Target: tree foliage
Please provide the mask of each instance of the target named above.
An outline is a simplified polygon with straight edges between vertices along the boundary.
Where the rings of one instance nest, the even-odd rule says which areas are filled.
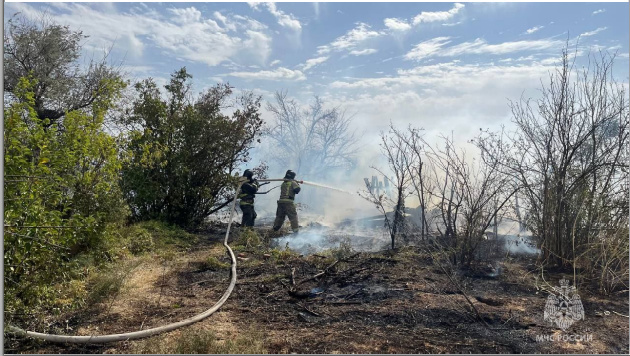
[[[162,219],[181,226],[194,225],[226,205],[232,195],[233,173],[240,163],[247,161],[249,149],[259,134],[263,122],[260,116],[260,98],[250,93],[243,94],[231,102],[232,88],[226,84],[219,84],[202,93],[198,98],[193,99],[190,94],[190,74],[184,68],[173,73],[164,97],[153,80],[148,79],[136,84],[138,96],[134,104],[133,112],[127,120],[138,128],[130,133],[127,162],[123,170],[123,188],[134,217],[139,220]],[[234,109],[230,116],[224,113],[230,108]]]
[[[4,234],[5,291],[13,298],[7,298],[10,306],[17,307],[16,303],[34,303],[40,300],[40,295],[49,283],[59,277],[71,256],[99,245],[103,238],[109,225],[124,219],[127,211],[119,188],[118,175],[120,167],[115,139],[102,130],[104,116],[125,84],[121,81],[107,80],[99,85],[102,91],[88,110],[77,110],[66,113],[63,130],[58,130],[55,126],[45,129],[51,120],[39,118],[36,108],[36,97],[37,81],[32,78],[20,78],[14,89],[17,100],[4,109]]]
[[[5,26],[4,45],[4,87],[5,93],[15,94],[21,78],[31,76],[37,80],[33,82],[33,107],[38,118],[43,122],[48,119],[47,125],[55,124],[68,112],[81,109],[89,110],[94,102],[108,100],[101,96],[107,91],[102,87],[112,80],[120,80],[120,73],[106,63],[106,56],[99,61],[90,60],[86,68],[82,68],[79,61],[82,47],[81,42],[86,38],[81,31],[75,31],[66,26],[56,24],[47,14],[42,14],[38,20],[32,20],[19,14],[11,18]],[[13,95],[14,100],[20,96]]]

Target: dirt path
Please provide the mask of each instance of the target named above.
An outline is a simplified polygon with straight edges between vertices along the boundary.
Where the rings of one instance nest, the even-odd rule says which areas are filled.
[[[417,248],[406,248],[395,252],[350,254],[302,257],[279,251],[265,255],[266,251],[243,247],[240,252],[245,257],[239,260],[237,285],[231,297],[217,313],[192,326],[147,339],[103,345],[60,345],[35,341],[20,341],[17,352],[40,353],[168,353],[176,351],[172,347],[185,337],[210,332],[217,348],[238,338],[258,341],[256,352],[283,353],[628,353],[628,318],[613,313],[628,314],[628,293],[607,298],[580,291],[585,312],[585,320],[577,322],[564,333],[543,321],[543,315],[547,294],[536,288],[536,276],[527,270],[528,261],[516,260],[504,264],[502,274],[494,279],[483,275],[460,276],[459,280],[488,326],[478,320],[459,291],[427,255]],[[131,271],[118,295],[87,310],[65,316],[67,333],[83,335],[127,332],[159,326],[184,319],[206,310],[222,295],[229,281],[229,269],[207,262],[210,255],[220,262],[229,263],[223,247],[214,237],[168,260],[146,257]],[[537,341],[537,336],[565,334],[593,335],[590,341]],[[562,275],[554,274],[545,278],[556,283]],[[310,278],[325,271],[319,278]],[[341,256],[343,261],[334,263]]]

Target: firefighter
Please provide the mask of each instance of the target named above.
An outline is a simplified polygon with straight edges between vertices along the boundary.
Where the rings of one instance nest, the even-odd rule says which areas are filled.
[[[294,201],[295,195],[299,193],[301,189],[296,180],[295,182],[296,173],[291,170],[288,170],[283,178],[287,180],[281,185],[281,191],[280,198],[277,202],[277,210],[273,228],[274,231],[278,231],[282,226],[286,217],[288,216],[294,234],[298,232],[298,218],[296,208]]]
[[[258,182],[253,177],[253,172],[247,168],[242,175],[248,179],[241,186],[238,196],[239,200],[239,206],[243,213],[242,220],[242,226],[253,227],[257,215],[254,208],[254,201],[255,195],[258,190],[259,186]]]

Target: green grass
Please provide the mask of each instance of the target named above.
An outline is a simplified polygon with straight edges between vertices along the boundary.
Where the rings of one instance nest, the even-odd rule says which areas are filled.
[[[338,247],[329,249],[321,253],[321,255],[328,257],[334,260],[342,260],[351,256],[356,252],[352,248],[351,243],[349,237],[340,242]]]
[[[295,252],[288,249],[280,248],[276,248],[268,251],[271,257],[270,258],[271,260],[276,262],[277,263],[283,263],[295,258],[299,256],[299,254]]]
[[[234,245],[237,246],[243,246],[247,248],[255,247],[259,247],[263,245],[263,239],[258,232],[250,228],[245,228],[241,230],[237,240]]]
[[[22,281],[19,289],[5,289],[5,311],[13,315],[33,315],[31,322],[40,323],[34,319],[51,315],[57,315],[69,310],[78,309],[100,302],[119,292],[125,276],[145,258],[159,258],[164,261],[170,261],[177,257],[179,251],[190,246],[197,241],[198,237],[180,228],[156,221],[148,221],[126,226],[114,224],[108,226],[103,238],[90,249],[71,257],[64,267],[58,269],[58,278],[37,284],[27,278]],[[19,293],[26,289],[29,293]]]
[[[86,299],[89,304],[99,303],[119,293],[124,283],[125,278],[130,274],[132,270],[139,266],[143,262],[140,260],[128,260],[121,263],[106,265],[101,268],[96,270],[88,277],[86,285],[87,293]]]
[[[223,262],[219,261],[217,257],[211,256],[205,260],[203,265],[204,269],[206,269],[214,271],[225,270],[230,268],[231,267],[231,263]]]

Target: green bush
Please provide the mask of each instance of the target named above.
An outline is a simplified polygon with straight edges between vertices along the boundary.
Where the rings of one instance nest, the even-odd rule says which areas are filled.
[[[48,303],[54,294],[48,286],[58,281],[70,271],[73,259],[82,252],[89,251],[102,244],[109,226],[125,219],[128,211],[122,197],[118,183],[120,166],[116,140],[104,131],[103,124],[105,115],[124,86],[121,81],[104,82],[102,90],[107,91],[86,110],[67,112],[63,119],[63,130],[59,130],[46,119],[40,119],[36,114],[33,90],[36,80],[29,78],[21,78],[13,93],[17,99],[4,109],[4,175],[5,183],[4,238],[5,290],[11,298],[6,299],[5,310],[16,311],[17,306],[29,308]]]
[[[100,302],[119,292],[124,282],[124,277],[115,270],[109,269],[96,274],[88,282],[89,293],[87,297],[88,302],[91,304]]]
[[[151,78],[136,84],[137,98],[133,104],[133,112],[124,119],[138,129],[130,132],[127,143],[125,164],[122,170],[123,190],[133,213],[133,218],[139,221],[154,219],[162,220],[184,227],[200,225],[206,217],[219,210],[230,196],[234,186],[233,167],[247,161],[250,148],[260,132],[263,122],[260,116],[260,97],[247,94],[236,99],[237,109],[230,115],[226,115],[223,103],[232,97],[232,89],[229,85],[221,84],[209,89],[196,98],[191,98],[190,93],[192,76],[183,68],[173,73],[164,94]]]
[[[248,228],[240,230],[240,234],[235,244],[236,246],[240,245],[248,248],[251,247],[259,247],[263,245],[263,241],[260,235],[255,230]]]
[[[146,251],[150,251],[153,249],[154,245],[153,237],[150,232],[145,229],[140,227],[136,227],[132,232],[129,237],[129,250],[132,254],[136,255]]]
[[[299,254],[287,248],[282,249],[280,248],[270,249],[269,254],[270,254],[272,259],[277,262],[285,262],[291,259],[296,258]]]
[[[342,260],[347,258],[354,254],[354,250],[352,248],[351,241],[349,238],[345,238],[344,240],[339,243],[339,247],[330,249],[324,252],[323,254],[331,257],[337,260]]]
[[[178,226],[169,224],[165,222],[154,220],[140,222],[134,225],[149,232],[152,237],[156,249],[163,249],[172,246],[178,248],[185,248],[190,246],[198,240],[198,236],[187,232]]]

